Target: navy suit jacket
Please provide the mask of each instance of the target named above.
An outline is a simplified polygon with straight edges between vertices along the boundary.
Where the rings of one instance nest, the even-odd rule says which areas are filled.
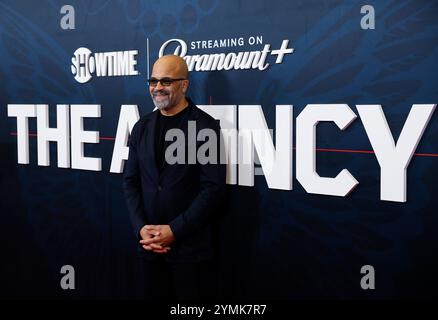
[[[205,128],[213,129],[216,133],[218,149],[217,163],[201,164],[179,164],[169,165],[160,173],[156,165],[155,156],[155,129],[159,109],[143,117],[133,127],[129,141],[129,156],[124,168],[123,181],[123,189],[136,239],[140,239],[139,232],[142,227],[147,224],[169,224],[176,240],[171,245],[171,250],[164,255],[168,261],[200,261],[212,258],[214,254],[211,219],[218,214],[217,210],[224,194],[226,177],[226,164],[220,164],[219,152],[224,152],[220,148],[220,127],[216,120],[194,105],[189,99],[189,104],[186,117],[188,121],[196,121],[196,133]],[[155,259],[160,255],[144,250],[138,243],[138,251],[148,259]],[[187,145],[188,135],[188,127],[186,121],[183,127]],[[196,149],[205,142],[196,141]]]

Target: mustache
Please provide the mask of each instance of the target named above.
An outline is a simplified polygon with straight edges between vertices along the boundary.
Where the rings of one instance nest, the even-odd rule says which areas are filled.
[[[158,90],[160,91],[156,91],[152,93],[153,98],[154,97],[160,94],[161,95],[169,95],[169,92],[164,90]]]

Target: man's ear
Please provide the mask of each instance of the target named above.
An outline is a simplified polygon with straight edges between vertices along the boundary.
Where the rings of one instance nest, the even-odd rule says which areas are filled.
[[[189,80],[185,80],[183,83],[183,93],[186,93],[188,89],[189,85]]]

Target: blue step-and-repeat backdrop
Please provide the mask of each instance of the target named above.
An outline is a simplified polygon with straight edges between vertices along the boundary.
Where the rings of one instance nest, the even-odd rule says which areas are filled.
[[[245,110],[253,109],[272,131],[274,146],[280,105],[294,105],[290,136],[291,172],[285,171],[292,188],[270,187],[257,156],[253,187],[243,180],[230,181],[219,221],[221,286],[225,297],[240,299],[391,298],[436,297],[438,258],[438,189],[434,183],[438,176],[438,117],[433,108],[438,101],[438,2],[423,0],[297,0],[291,1],[243,0],[125,1],[119,0],[71,1],[47,0],[40,1],[4,0],[0,1],[0,237],[1,249],[0,296],[16,298],[142,298],[141,271],[135,256],[136,240],[132,232],[122,188],[124,150],[130,121],[153,110],[147,84],[154,61],[162,54],[177,54],[185,58],[191,71],[189,97],[204,108],[232,108],[238,130]],[[319,177],[334,178],[344,169],[359,183],[345,194],[337,196],[307,188],[299,173],[306,165],[297,153],[301,143],[312,134],[315,130],[314,164]],[[62,140],[67,154],[59,154],[60,142],[38,143],[41,127],[59,128],[64,118],[68,128],[53,135]],[[337,116],[354,117],[343,130],[323,115],[335,105],[346,105]],[[317,103],[322,120],[299,135],[300,123]],[[75,274],[75,290],[62,289],[63,266],[73,266]],[[386,145],[388,134],[401,153],[383,156]],[[402,153],[407,154],[399,177],[390,175]],[[382,130],[382,118],[389,128]],[[399,193],[391,199],[392,188]],[[374,109],[374,116],[365,112]]]

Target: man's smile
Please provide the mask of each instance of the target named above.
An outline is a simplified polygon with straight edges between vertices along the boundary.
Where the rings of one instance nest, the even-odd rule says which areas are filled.
[[[162,97],[166,97],[170,94],[169,93],[163,92],[156,92],[158,93],[153,93],[153,97],[155,98],[160,97],[164,98]]]

